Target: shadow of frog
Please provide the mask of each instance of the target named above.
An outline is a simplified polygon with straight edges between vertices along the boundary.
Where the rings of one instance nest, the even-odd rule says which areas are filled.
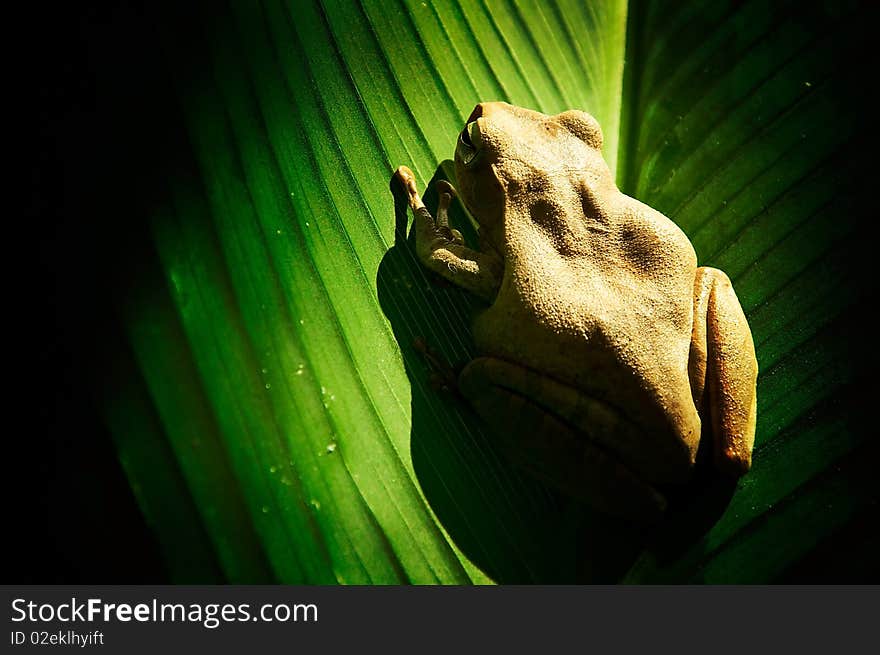
[[[502,454],[493,435],[493,427],[478,417],[464,398],[444,387],[455,386],[438,369],[457,365],[459,369],[476,356],[470,328],[473,316],[485,307],[484,302],[434,275],[422,266],[416,256],[406,196],[398,182],[391,180],[395,217],[395,243],[383,257],[376,276],[380,304],[394,331],[411,385],[411,457],[422,491],[449,536],[467,557],[497,583],[612,583],[620,580],[646,548],[659,544],[658,559],[669,557],[699,538],[715,511],[702,512],[700,521],[684,510],[686,528],[679,526],[671,539],[664,527],[638,525],[593,511],[514,467]],[[428,209],[435,210],[438,200],[434,184],[441,179],[453,179],[451,161],[439,165],[423,197]],[[477,234],[456,200],[450,209],[450,220],[463,234],[467,243],[476,244]],[[669,525],[681,524],[675,493],[671,496]],[[677,492],[682,501],[695,492],[684,487]]]

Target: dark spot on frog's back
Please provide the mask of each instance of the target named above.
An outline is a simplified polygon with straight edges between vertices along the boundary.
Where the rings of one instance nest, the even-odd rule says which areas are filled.
[[[653,226],[643,220],[625,222],[620,228],[620,246],[626,259],[638,270],[645,273],[666,275],[679,269],[683,265],[688,265],[694,256],[692,248],[682,234],[685,242],[681,244],[677,234],[671,234],[660,225]]]
[[[573,232],[577,225],[569,220],[563,207],[553,199],[541,198],[532,203],[529,208],[531,221],[550,242],[558,253],[565,256],[583,255],[587,241],[580,235]]]

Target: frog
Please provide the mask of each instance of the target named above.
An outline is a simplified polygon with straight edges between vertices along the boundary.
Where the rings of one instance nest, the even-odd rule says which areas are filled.
[[[727,275],[719,269],[699,265],[693,244],[675,222],[659,211],[620,191],[602,153],[604,133],[591,114],[574,109],[551,115],[501,102],[481,102],[474,108],[458,136],[454,154],[455,186],[444,180],[437,184],[439,203],[434,216],[425,205],[412,170],[401,165],[393,176],[404,189],[412,215],[417,258],[427,269],[486,302],[471,322],[476,356],[455,375],[458,392],[491,428],[501,447],[516,464],[553,487],[605,514],[641,524],[661,521],[668,506],[668,491],[691,480],[701,442],[709,447],[709,465],[718,475],[735,481],[750,469],[756,424],[758,362],[747,318]],[[449,208],[456,196],[475,222],[479,243],[472,248],[449,222]]]

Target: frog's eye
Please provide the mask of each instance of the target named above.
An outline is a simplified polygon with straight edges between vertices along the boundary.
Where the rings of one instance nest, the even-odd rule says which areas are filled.
[[[457,147],[457,154],[459,154],[464,164],[470,164],[474,159],[481,144],[481,136],[479,126],[476,120],[472,120],[467,124],[459,135]]]
[[[588,145],[601,150],[603,143],[603,135],[600,127],[598,121],[588,113],[576,110],[570,110],[559,114],[553,118],[573,135]]]

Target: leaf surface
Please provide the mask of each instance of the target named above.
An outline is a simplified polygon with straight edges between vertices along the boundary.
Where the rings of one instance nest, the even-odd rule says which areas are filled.
[[[859,271],[846,265],[856,239],[858,107],[851,98],[852,62],[864,31],[853,7],[821,8],[794,3],[686,3],[671,9],[662,3],[485,1],[236,2],[192,15],[165,15],[160,22],[190,23],[192,29],[158,32],[189,141],[188,156],[171,165],[151,226],[162,283],[125,300],[125,326],[135,363],[130,380],[107,401],[121,459],[174,570],[236,582],[333,583],[428,583],[610,581],[773,581],[869,506],[867,472],[853,464],[864,447],[862,431],[848,418],[857,374],[847,338],[861,290]],[[654,535],[595,516],[511,468],[497,453],[487,431],[467,408],[431,388],[428,366],[412,344],[422,338],[445,361],[462,364],[474,355],[468,327],[477,303],[428,276],[416,260],[388,181],[397,165],[410,165],[422,185],[452,174],[448,161],[464,117],[481,100],[502,100],[550,113],[581,107],[597,117],[605,133],[605,155],[623,190],[666,213],[688,233],[702,263],[728,272],[752,326],[761,370],[754,469],[708,525],[676,515]],[[195,573],[183,564],[200,553],[220,570]],[[197,521],[199,540],[187,539],[178,526]],[[470,237],[474,233],[460,210],[453,217]],[[772,558],[758,556],[769,543],[781,544]]]

